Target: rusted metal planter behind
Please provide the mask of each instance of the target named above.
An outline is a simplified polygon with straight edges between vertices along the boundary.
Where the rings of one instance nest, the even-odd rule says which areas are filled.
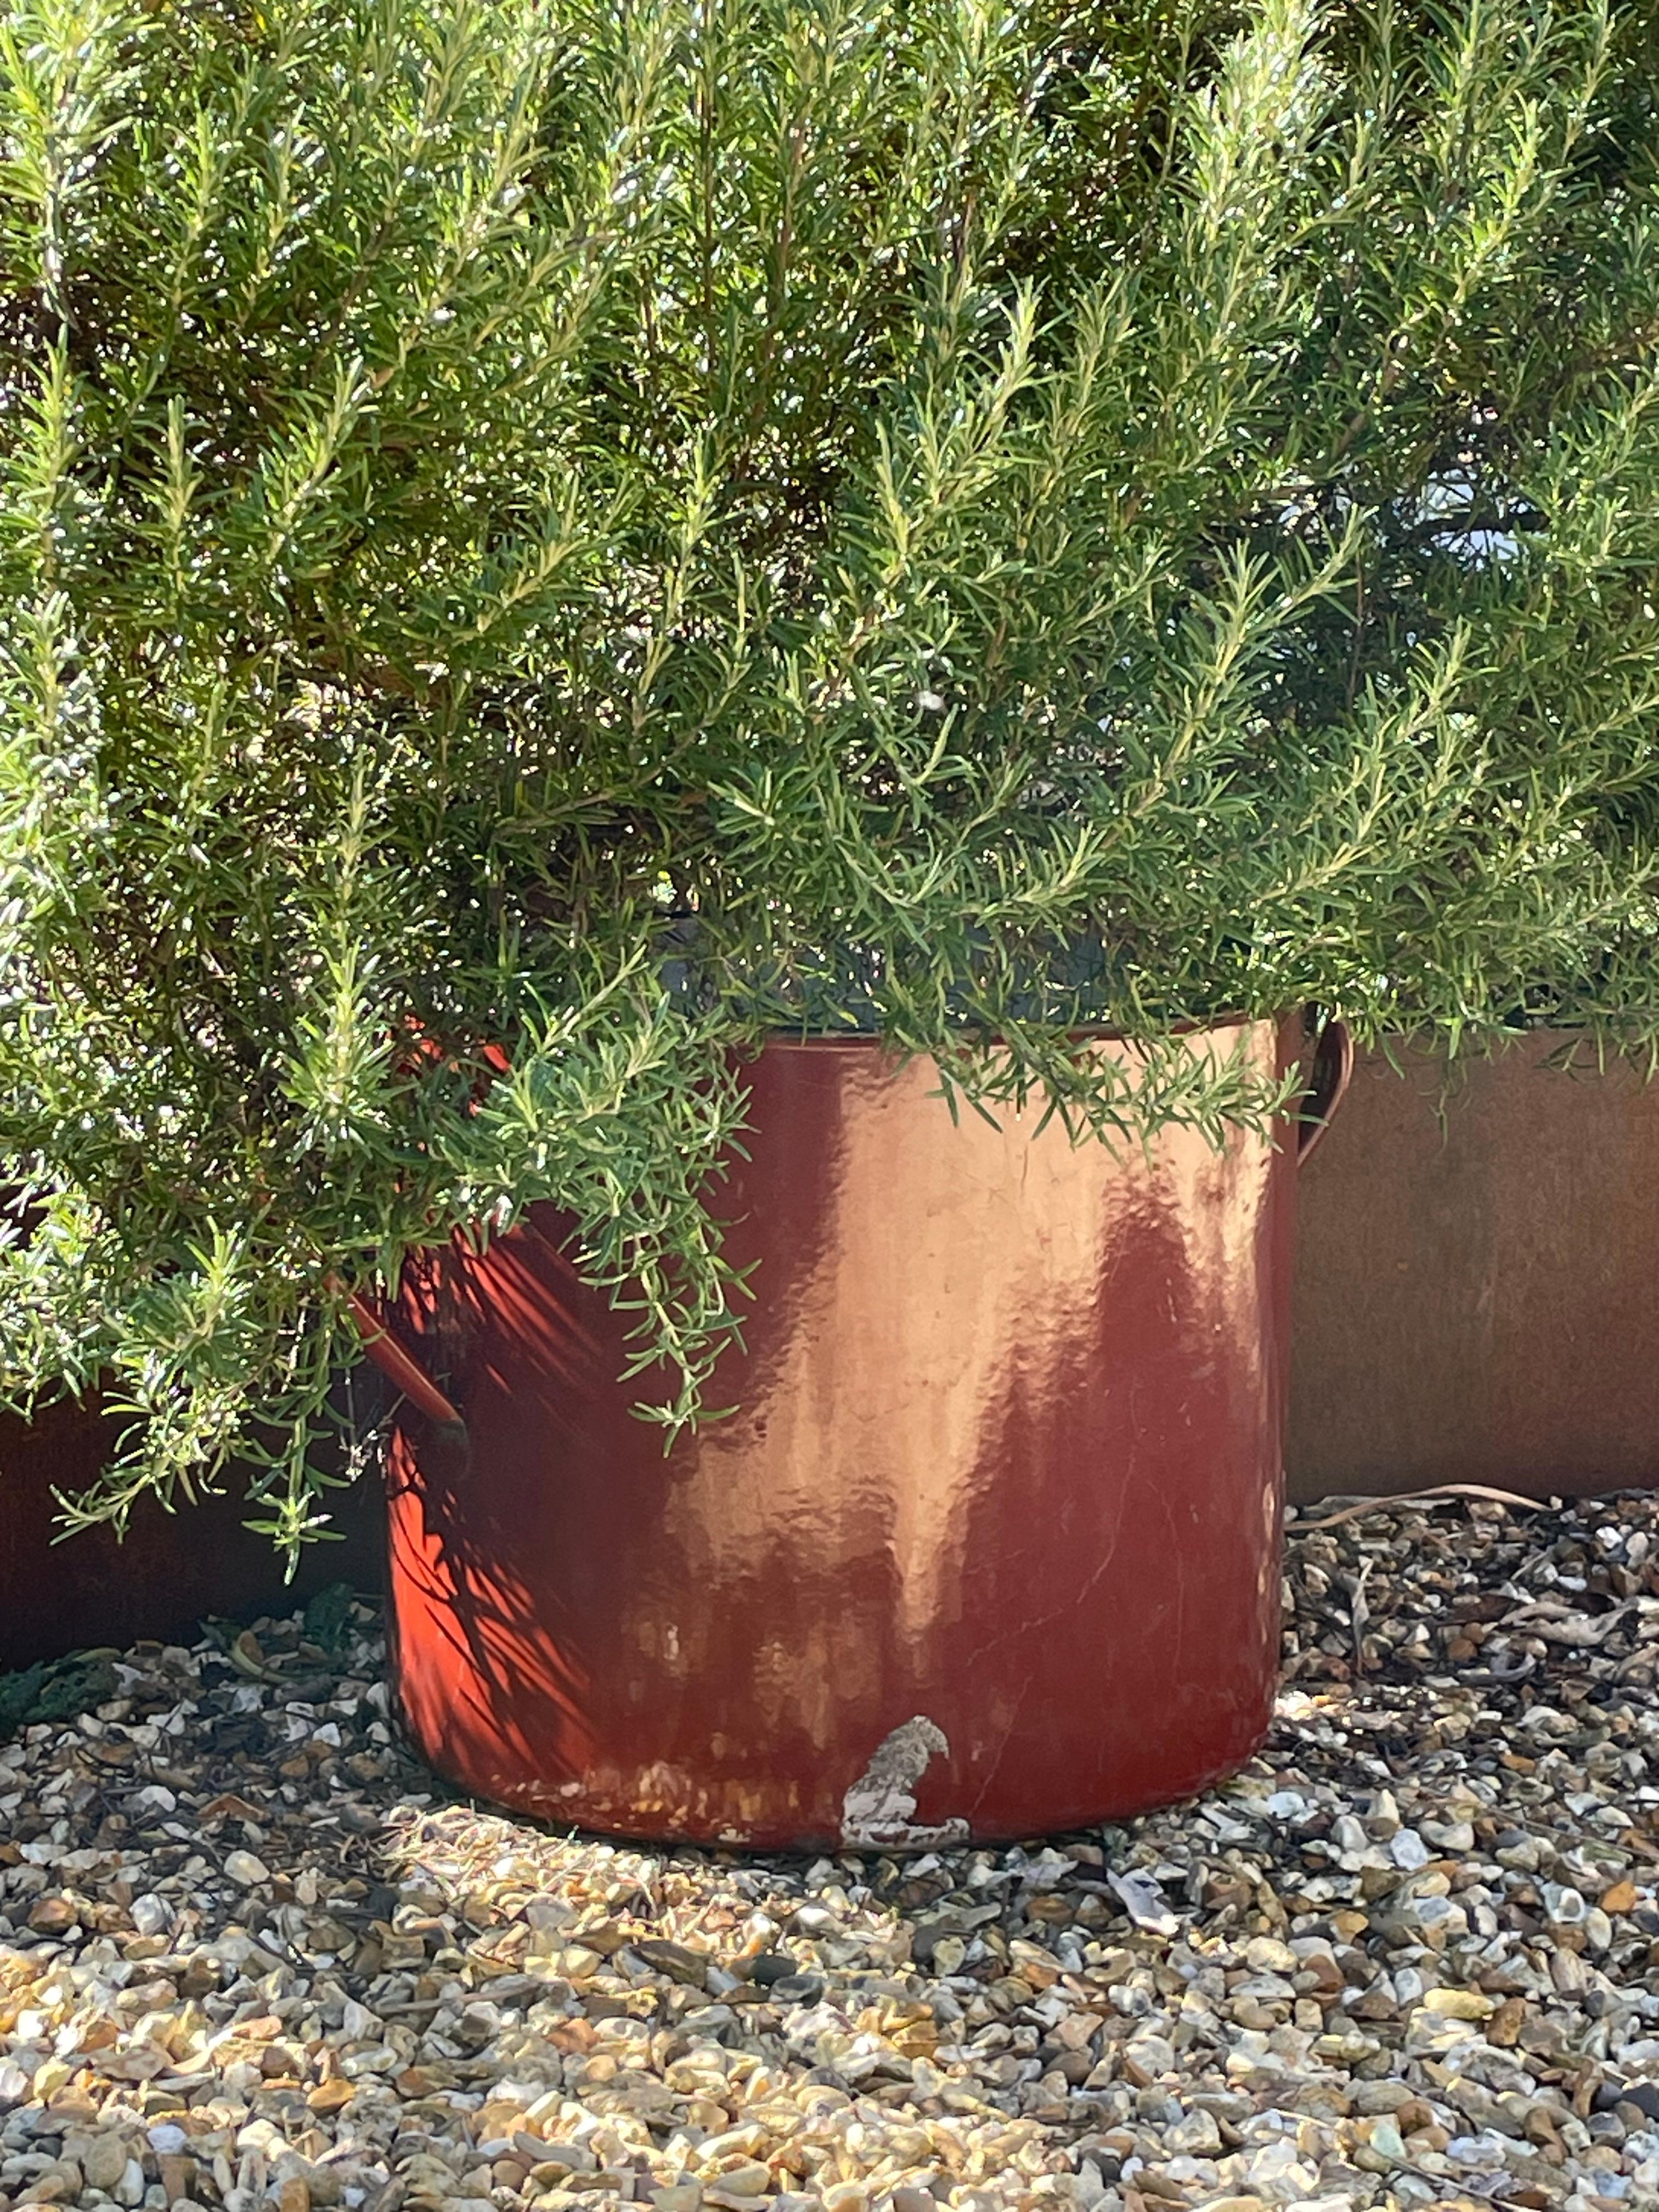
[[[1659,1091],[1638,1066],[1613,1058],[1599,1068],[1582,1036],[1538,1030],[1496,1058],[1454,1062],[1403,1040],[1360,1057],[1350,1099],[1302,1189],[1287,1462],[1291,1498],[1407,1490],[1460,1480],[1538,1496],[1599,1494],[1659,1483]],[[1577,1046],[1580,1064],[1573,1073],[1548,1063]]]
[[[465,1416],[464,1434],[405,1408],[389,1461],[395,1679],[413,1737],[438,1770],[484,1796],[562,1821],[630,1836],[780,1846],[895,1846],[1068,1828],[1194,1792],[1247,1757],[1267,1724],[1277,1661],[1280,1468],[1296,1149],[1238,1134],[1220,1156],[1189,1133],[1119,1156],[1010,1113],[1000,1131],[969,1113],[953,1126],[925,1063],[896,1073],[869,1042],[772,1043],[754,1069],[753,1130],[722,1205],[735,1258],[761,1261],[746,1347],[720,1376],[738,1412],[663,1453],[659,1431],[629,1415],[619,1320],[574,1277],[556,1216],[472,1254],[434,1254],[409,1280],[395,1327]],[[1242,1034],[1259,1064],[1287,1066],[1303,1047],[1298,1024],[1194,1037],[1192,1050],[1231,1049]]]
[[[90,1486],[117,1448],[122,1425],[92,1402],[64,1401],[44,1408],[33,1424],[0,1414],[0,1671],[22,1668],[87,1647],[124,1647],[138,1639],[192,1642],[205,1615],[250,1620],[264,1612],[285,1613],[337,1579],[372,1591],[382,1580],[380,1507],[366,1486],[328,1493],[332,1525],[345,1540],[308,1547],[291,1582],[283,1557],[267,1539],[246,1529],[243,1471],[232,1470],[225,1491],[167,1514],[154,1499],[140,1501],[124,1542],[106,1525],[63,1541],[57,1492],[72,1495]]]

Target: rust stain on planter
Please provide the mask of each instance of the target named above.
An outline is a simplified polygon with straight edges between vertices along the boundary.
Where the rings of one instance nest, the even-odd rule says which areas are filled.
[[[953,1126],[925,1062],[896,1071],[871,1044],[772,1043],[753,1069],[752,1135],[720,1203],[734,1259],[761,1261],[745,1350],[720,1371],[738,1410],[663,1453],[659,1432],[629,1414],[620,1322],[560,1251],[565,1224],[545,1213],[478,1255],[455,1249],[410,1271],[397,1327],[466,1420],[466,1446],[406,1411],[390,1455],[392,1586],[396,1677],[413,1735],[440,1771],[496,1801],[602,1831],[775,1846],[836,1844],[852,1830],[997,1837],[1084,1824],[1197,1790],[1248,1755],[1267,1722],[1277,1658],[1279,1468],[1295,1177],[1294,1148],[1237,1133],[1221,1153],[1180,1131],[1117,1155],[1010,1111],[999,1129],[969,1114]],[[1270,1071],[1301,1050],[1299,1027],[1265,1024],[1193,1038],[1194,1052],[1243,1047]]]

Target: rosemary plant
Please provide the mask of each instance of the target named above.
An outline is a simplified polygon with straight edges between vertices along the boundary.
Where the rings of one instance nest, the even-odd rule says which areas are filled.
[[[132,1416],[118,1461],[71,1516],[124,1518],[253,1456],[257,1522],[289,1548],[327,1525],[317,1450],[354,1289],[392,1286],[409,1251],[557,1202],[588,1276],[635,1307],[650,1413],[672,1434],[695,1414],[747,1293],[720,1255],[717,1170],[744,1118],[744,1052],[770,1024],[861,1025],[939,1061],[953,1101],[1045,1095],[1083,1141],[1187,1120],[1217,1133],[1279,1105],[1232,1061],[1181,1046],[1177,1022],[1311,1002],[1453,1040],[1549,1017],[1645,1042],[1659,1032],[1654,963],[1659,283],[1653,11],[1534,0],[13,0],[0,24],[0,1175],[16,1199],[0,1270],[0,1383],[14,1402],[99,1382]],[[1132,1062],[1079,1054],[1079,1024],[1115,1024],[1146,1046]]]

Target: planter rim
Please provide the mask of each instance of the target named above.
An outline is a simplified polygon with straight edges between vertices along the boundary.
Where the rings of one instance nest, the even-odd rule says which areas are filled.
[[[890,1048],[888,1041],[880,1032],[866,1030],[802,1030],[773,1025],[761,1033],[766,1048],[839,1049],[852,1048]],[[1300,1018],[1301,1008],[1291,1007],[1272,1014],[1230,1013],[1212,1018],[1185,1018],[1167,1025],[1166,1035],[1188,1036],[1262,1024],[1277,1024]],[[1113,1026],[1085,1024],[1066,1032],[1079,1042],[1140,1042],[1126,1030]]]

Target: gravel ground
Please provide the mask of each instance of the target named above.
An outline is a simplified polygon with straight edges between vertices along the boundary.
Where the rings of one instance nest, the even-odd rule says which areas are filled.
[[[745,1860],[568,1839],[455,1802],[402,1752],[388,1719],[374,1617],[343,1601],[182,1649],[143,1646],[0,1686],[34,1716],[0,1754],[0,2203],[238,2212],[434,2207],[568,2212],[625,2201],[727,2212],[993,2212],[1073,2200],[1088,2212],[1504,2205],[1589,2211],[1659,2203],[1659,1501],[1638,1498],[1528,1516],[1468,1499],[1292,1529],[1285,1686],[1268,1747],[1225,1789],[1119,1830],[912,1859]]]

